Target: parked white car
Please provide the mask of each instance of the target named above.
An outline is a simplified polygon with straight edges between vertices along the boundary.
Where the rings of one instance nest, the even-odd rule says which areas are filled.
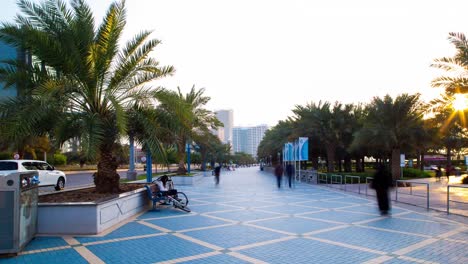
[[[39,172],[39,186],[50,185],[54,185],[56,190],[60,190],[64,189],[66,181],[66,176],[64,172],[57,170],[51,165],[43,161],[33,160],[0,160],[0,177],[5,176],[11,173],[16,172],[35,170]]]

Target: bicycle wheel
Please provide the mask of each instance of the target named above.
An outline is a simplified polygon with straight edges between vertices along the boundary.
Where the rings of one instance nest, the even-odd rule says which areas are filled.
[[[172,198],[173,206],[186,212],[191,212],[190,208],[188,208],[187,203],[188,205],[188,200],[187,196],[183,193],[182,192],[178,192],[176,198]]]
[[[176,199],[183,205],[188,205],[189,201],[185,193],[181,192],[177,192]]]

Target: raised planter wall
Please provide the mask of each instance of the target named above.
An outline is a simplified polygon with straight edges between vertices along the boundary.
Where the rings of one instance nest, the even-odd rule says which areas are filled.
[[[38,234],[63,235],[95,235],[114,225],[139,213],[149,208],[149,201],[144,187],[134,191],[121,194],[117,197],[107,201],[96,203],[91,202],[81,203],[40,203],[38,206]]]

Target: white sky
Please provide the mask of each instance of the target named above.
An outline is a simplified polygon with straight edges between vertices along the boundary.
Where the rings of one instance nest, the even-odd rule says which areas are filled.
[[[345,103],[370,102],[373,96],[393,95],[421,92],[426,101],[438,96],[440,90],[430,87],[430,81],[442,72],[428,67],[434,58],[453,55],[454,49],[447,40],[448,32],[462,32],[468,34],[468,0],[427,0],[423,1],[401,0],[384,1],[380,0],[230,0],[127,0],[128,22],[124,36],[127,40],[142,29],[154,30],[154,37],[162,41],[153,54],[162,64],[175,66],[177,74],[156,83],[174,90],[178,85],[185,93],[194,85],[198,88],[206,88],[206,94],[212,98],[207,109],[234,109],[234,125],[274,125],[292,115],[291,109],[297,104],[302,105],[314,101],[339,101]],[[2,21],[12,20],[17,11],[15,0],[1,0],[0,17]],[[100,22],[111,0],[89,1]]]

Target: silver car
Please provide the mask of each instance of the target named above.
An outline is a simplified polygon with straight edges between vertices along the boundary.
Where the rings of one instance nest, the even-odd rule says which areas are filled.
[[[39,186],[50,185],[54,185],[56,190],[63,190],[65,186],[66,180],[66,176],[64,172],[57,170],[51,165],[43,161],[35,160],[0,160],[0,177],[5,176],[13,172],[34,170],[39,172]]]

